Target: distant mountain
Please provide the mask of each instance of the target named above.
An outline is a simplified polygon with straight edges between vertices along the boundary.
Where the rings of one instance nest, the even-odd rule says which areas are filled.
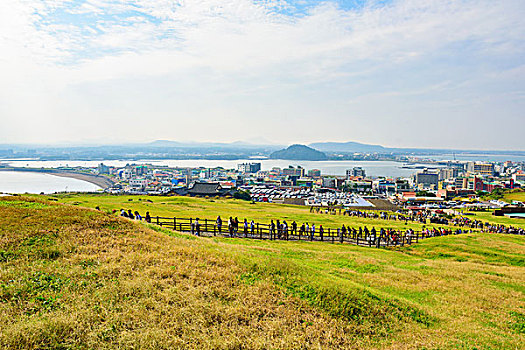
[[[169,147],[178,148],[202,148],[225,149],[248,150],[276,150],[284,146],[278,145],[274,145],[254,144],[246,142],[241,141],[237,141],[229,143],[198,142],[181,142],[166,140],[157,140],[144,145],[148,147],[171,148]]]
[[[390,151],[383,146],[377,145],[364,144],[356,142],[321,142],[319,143],[313,143],[309,145],[309,146],[321,151],[326,152],[356,153],[386,153]]]
[[[326,154],[310,147],[303,145],[294,144],[288,147],[288,148],[273,152],[270,156],[271,159],[299,160],[313,160],[311,161],[327,160],[328,158]]]

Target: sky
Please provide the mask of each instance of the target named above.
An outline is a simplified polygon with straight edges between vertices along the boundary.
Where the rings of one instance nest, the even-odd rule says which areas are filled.
[[[525,0],[394,0],[388,1],[182,0],[10,0],[0,2],[0,143],[109,144],[158,140],[269,143],[285,144],[330,141],[353,141],[397,147],[525,150]]]

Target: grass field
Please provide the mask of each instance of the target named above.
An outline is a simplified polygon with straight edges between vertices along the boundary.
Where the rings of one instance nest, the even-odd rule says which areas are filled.
[[[520,201],[525,203],[525,191],[520,191],[522,192],[513,192],[505,194],[503,199],[508,202],[510,203],[514,200]]]
[[[357,228],[361,226],[402,229],[412,228],[420,231],[424,224],[410,222],[406,225],[399,221],[388,221],[380,219],[373,219],[313,213],[309,213],[309,207],[301,206],[257,202],[253,203],[241,200],[220,198],[212,198],[206,199],[202,198],[175,196],[138,196],[134,195],[114,196],[103,194],[58,194],[44,197],[64,203],[92,208],[98,207],[107,211],[126,209],[136,210],[144,216],[145,212],[149,211],[152,216],[206,218],[214,221],[219,214],[225,223],[230,216],[238,217],[241,222],[244,218],[262,223],[269,223],[271,219],[286,220],[289,224],[294,220],[300,225],[304,222],[313,223],[333,228],[339,227],[343,224]]]
[[[469,213],[471,218],[476,218],[476,219],[497,224],[502,224],[507,226],[511,226],[525,228],[525,219],[513,219],[503,216],[496,217],[492,215],[492,211],[480,212],[473,212],[463,211]],[[518,192],[514,191],[513,192],[504,194],[503,200],[510,203],[514,200],[525,202],[525,191]]]
[[[525,341],[525,239],[521,236],[477,234],[432,238],[411,247],[386,250],[325,243],[272,241],[218,238],[209,239],[183,235],[91,210],[44,201],[13,197],[0,199],[0,347],[16,349],[37,348],[218,348],[230,349],[255,348],[265,349],[332,348],[521,349]]]

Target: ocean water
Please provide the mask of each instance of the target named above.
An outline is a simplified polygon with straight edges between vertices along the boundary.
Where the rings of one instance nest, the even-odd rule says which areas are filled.
[[[345,175],[347,169],[351,169],[354,167],[362,167],[366,172],[367,176],[376,177],[382,176],[393,177],[409,177],[419,170],[415,169],[408,169],[402,168],[403,164],[398,162],[390,161],[301,161],[279,160],[255,160],[251,159],[239,160],[151,160],[145,159],[135,161],[125,160],[97,161],[40,161],[28,160],[6,161],[3,162],[16,167],[49,167],[53,168],[67,166],[74,167],[78,166],[95,167],[102,162],[106,165],[111,166],[122,167],[128,164],[149,164],[161,166],[178,167],[222,167],[226,169],[236,169],[238,164],[248,162],[260,162],[263,170],[270,170],[274,167],[284,168],[291,165],[294,166],[300,165],[307,170],[316,169],[321,170],[322,175]]]
[[[42,173],[24,172],[18,172],[0,171],[0,193],[40,193],[42,192],[47,194],[57,192],[69,191],[88,192],[100,190],[100,187],[91,183],[84,181],[71,178],[60,177]]]

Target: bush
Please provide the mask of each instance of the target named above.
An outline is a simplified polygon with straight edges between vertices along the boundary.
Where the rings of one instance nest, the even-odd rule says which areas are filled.
[[[240,190],[233,194],[233,197],[237,199],[243,199],[241,200],[251,201],[251,196],[249,192],[248,191],[244,191]]]

